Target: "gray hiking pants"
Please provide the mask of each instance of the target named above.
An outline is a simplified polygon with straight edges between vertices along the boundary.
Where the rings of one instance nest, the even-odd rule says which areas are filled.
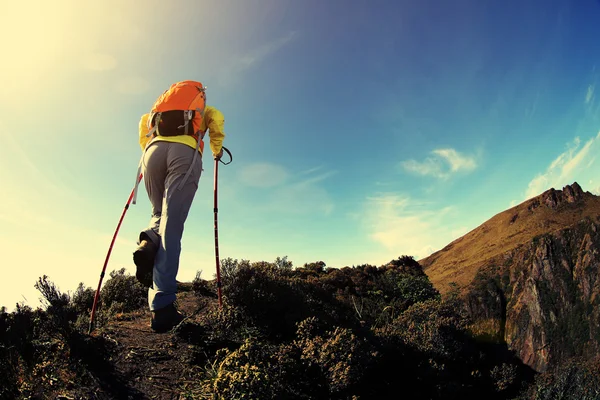
[[[152,215],[149,227],[140,233],[140,239],[150,239],[158,248],[153,270],[153,284],[148,293],[148,301],[150,310],[157,310],[167,306],[176,300],[177,283],[176,278],[178,272],[181,249],[181,241],[185,221],[197,190],[199,180],[202,170],[202,160],[199,154],[196,156],[192,170],[183,187],[178,188],[192,162],[195,150],[184,144],[159,141],[150,145],[145,152],[142,169],[146,188],[152,208]]]

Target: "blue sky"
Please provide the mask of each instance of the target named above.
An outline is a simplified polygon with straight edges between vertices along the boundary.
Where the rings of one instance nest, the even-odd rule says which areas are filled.
[[[169,85],[180,80],[199,80],[208,86],[208,102],[226,114],[226,145],[234,154],[233,164],[219,168],[219,235],[221,256],[260,261],[287,255],[296,266],[322,259],[331,268],[366,263],[379,265],[405,254],[421,259],[502,211],[552,187],[559,188],[576,181],[586,190],[600,194],[600,165],[596,158],[600,145],[600,1],[511,1],[269,1],[81,2],[62,0],[53,2],[8,3],[0,17],[3,57],[0,67],[0,179],[3,189],[0,211],[2,254],[0,305],[11,307],[20,300],[37,305],[36,279],[45,273],[63,290],[74,290],[79,282],[95,287],[115,227],[133,183],[140,150],[137,141],[137,121]],[[184,235],[179,280],[191,280],[199,269],[208,280],[215,273],[212,201],[213,161],[205,156],[204,171]],[[149,221],[149,203],[143,189],[137,204],[128,210],[107,271],[125,267],[134,272],[131,256],[138,233]]]

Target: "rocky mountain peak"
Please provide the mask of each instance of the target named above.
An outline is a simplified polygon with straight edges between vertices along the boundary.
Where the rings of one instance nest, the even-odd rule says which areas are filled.
[[[562,190],[558,190],[551,188],[532,200],[529,209],[531,211],[543,204],[552,209],[555,210],[562,205],[566,203],[575,203],[582,199],[584,195],[584,193],[580,185],[576,181],[571,185],[566,185]]]

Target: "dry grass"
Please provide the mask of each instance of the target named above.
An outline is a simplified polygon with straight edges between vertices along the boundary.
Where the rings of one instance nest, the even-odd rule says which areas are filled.
[[[550,207],[545,203],[553,193],[552,189],[496,215],[475,229],[451,243],[441,250],[419,261],[434,286],[442,293],[448,292],[451,282],[455,282],[459,288],[464,288],[470,284],[480,268],[503,257],[509,257],[508,253],[518,247],[530,242],[537,236],[550,233],[569,227],[586,218],[591,218],[595,220],[600,217],[600,198],[586,191],[578,201],[572,203],[562,202],[555,208]],[[563,193],[556,190],[554,193]]]

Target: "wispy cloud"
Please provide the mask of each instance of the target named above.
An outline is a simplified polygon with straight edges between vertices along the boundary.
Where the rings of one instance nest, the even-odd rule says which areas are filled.
[[[276,189],[272,195],[272,202],[270,206],[273,210],[277,210],[286,214],[304,214],[317,213],[323,215],[328,215],[334,211],[334,202],[326,188],[321,183],[335,175],[337,171],[327,171],[322,168],[314,168],[308,171],[303,171],[290,177],[290,182]]]
[[[535,115],[536,111],[540,98],[540,94],[539,90],[538,90],[535,97],[528,106],[525,111],[525,115],[527,118],[531,118]]]
[[[264,195],[267,201],[261,204],[266,210],[289,215],[315,212],[326,215],[332,212],[334,208],[334,203],[323,182],[335,175],[337,171],[329,171],[320,167],[295,173],[291,173],[281,165],[269,163],[255,163],[242,168],[239,174],[239,180],[245,186],[265,189]]]
[[[267,57],[281,49],[297,37],[298,33],[295,31],[291,31],[285,35],[275,39],[251,50],[246,53],[237,56],[229,62],[227,67],[222,69],[219,78],[220,83],[224,85],[228,85],[233,83],[246,71],[262,63]]]
[[[271,163],[254,163],[243,168],[239,173],[239,178],[242,183],[247,186],[254,187],[266,188],[279,186],[287,182],[291,186],[306,187],[320,182],[329,178],[337,173],[336,171],[324,171],[322,167],[318,167],[292,174],[284,167],[280,165]]]
[[[428,176],[426,175],[433,176],[438,178],[442,178],[448,175],[443,172],[442,164],[439,159],[428,158],[421,162],[414,160],[409,160],[402,162],[402,166],[406,171],[417,174]]]
[[[585,103],[588,104],[593,101],[594,97],[595,87],[595,85],[589,85],[587,91],[586,96]]]
[[[600,132],[596,136],[590,139],[582,145],[581,139],[577,137],[568,145],[568,149],[551,162],[549,166],[544,173],[539,174],[529,182],[524,199],[532,198],[553,187],[558,188],[571,183],[577,179],[582,179],[588,174],[595,174],[590,169],[595,161],[595,155],[599,149],[597,147],[600,142]]]
[[[363,215],[363,224],[371,239],[383,245],[389,252],[389,257],[394,258],[402,254],[413,256],[417,259],[425,257],[466,232],[467,228],[452,226],[445,221],[446,217],[452,212],[452,208],[448,207],[437,209],[432,208],[430,204],[419,202],[407,196],[394,193],[384,193],[366,199]]]
[[[286,34],[288,35],[283,36],[263,45],[244,55],[238,59],[238,68],[242,69],[246,69],[251,67],[261,62],[265,58],[269,55],[277,51],[291,41],[297,34],[297,32],[293,31]]]
[[[307,173],[305,172],[297,175],[305,178],[289,185],[281,189],[275,193],[274,197],[278,203],[285,206],[288,211],[305,214],[306,213],[317,212],[327,216],[332,213],[334,209],[334,202],[326,188],[319,185],[322,182],[337,174],[337,171],[325,171],[319,174],[313,174],[322,168],[315,169],[306,177]]]
[[[36,212],[32,212],[20,206],[15,202],[15,203],[4,204],[10,211],[0,211],[0,220],[5,228],[10,227],[10,225],[19,226],[29,226],[31,230],[37,230],[44,229],[46,230],[54,224],[58,224],[53,219],[45,215]]]
[[[1,120],[0,122],[0,127],[4,135],[2,135],[5,142],[4,150],[8,151],[6,155],[7,157],[9,155],[13,157],[12,160],[16,160],[26,167],[25,169],[30,173],[34,174],[39,177],[43,176],[42,172],[17,140],[15,135],[11,135],[9,128],[5,127]],[[9,165],[5,165],[6,169]],[[4,156],[2,160],[6,159]],[[6,171],[9,170],[2,168]]]
[[[36,164],[36,159],[31,154],[18,140],[18,135],[11,134],[11,129],[6,126],[0,120],[0,136],[3,140],[4,145],[0,152],[0,178],[2,178],[5,189],[8,190],[10,181],[13,181],[14,187],[17,191],[13,193],[14,198],[17,198],[23,205],[26,194],[31,194],[30,187],[26,185],[18,185],[19,179],[21,182],[35,182],[36,187],[61,198],[68,196],[72,198],[80,198],[78,192],[61,183],[52,172],[52,168],[39,166],[39,160]]]
[[[270,209],[289,215],[294,214],[308,214],[329,215],[334,209],[334,202],[326,189],[311,182],[305,181],[278,188],[273,194]]]
[[[306,175],[314,173],[323,169],[323,166],[318,166],[316,167],[310,168],[306,170],[300,172],[296,175]]]
[[[285,182],[289,175],[285,168],[279,165],[268,163],[255,163],[241,169],[239,176],[242,183],[248,186],[264,188],[277,186]]]
[[[431,152],[432,156],[427,158],[423,161],[412,160],[408,160],[401,163],[402,167],[408,172],[426,176],[430,176],[441,179],[446,179],[455,174],[461,172],[468,172],[473,171],[477,166],[476,157],[464,155],[451,148],[437,149]]]
[[[470,171],[476,168],[476,163],[474,158],[472,157],[462,155],[453,149],[441,149],[437,150],[434,150],[433,153],[443,158],[450,166],[450,172],[456,172],[461,170]]]
[[[337,174],[337,171],[328,171],[320,174],[311,176],[298,183],[297,184],[297,185],[302,186],[307,186],[323,181],[336,174]],[[316,169],[315,171],[312,172],[316,172]]]

